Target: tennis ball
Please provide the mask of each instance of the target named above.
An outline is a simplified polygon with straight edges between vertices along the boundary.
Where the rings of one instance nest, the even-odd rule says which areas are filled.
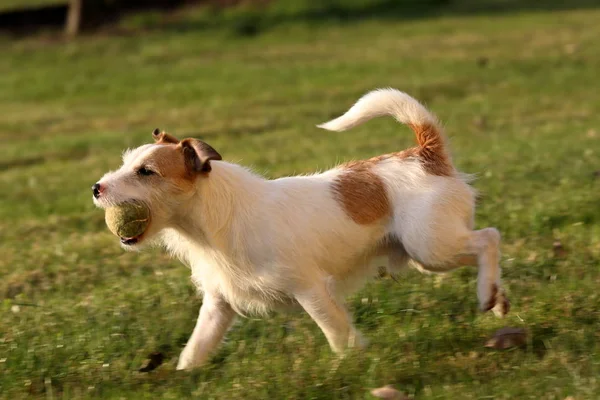
[[[119,205],[107,208],[105,214],[105,221],[110,231],[121,238],[134,238],[144,233],[150,221],[150,212],[147,206],[139,202],[127,202]]]

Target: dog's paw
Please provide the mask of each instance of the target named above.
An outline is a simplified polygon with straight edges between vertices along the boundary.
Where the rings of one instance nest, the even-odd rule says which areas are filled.
[[[482,305],[482,311],[486,312],[491,310],[496,316],[502,318],[509,312],[510,308],[510,303],[506,297],[504,293],[503,289],[499,288],[496,284],[492,284],[491,291],[490,295],[487,302]]]
[[[201,359],[193,354],[190,354],[191,352],[184,349],[180,355],[176,369],[177,370],[191,370],[200,367],[203,363]]]
[[[187,360],[183,360],[180,358],[177,365],[176,370],[192,370],[199,367],[201,365],[198,363],[191,362]]]
[[[502,290],[501,290],[498,296],[497,295],[497,300],[495,305],[492,309],[492,311],[497,317],[502,318],[509,312],[510,308],[510,302]]]

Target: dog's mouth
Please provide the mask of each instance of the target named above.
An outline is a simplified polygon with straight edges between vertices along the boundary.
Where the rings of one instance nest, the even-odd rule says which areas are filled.
[[[148,211],[139,215],[134,214],[127,217],[125,225],[122,226],[123,229],[115,228],[113,225],[112,232],[118,236],[121,244],[126,247],[132,247],[138,244],[146,237],[150,227],[152,218],[148,206],[144,206],[148,209]],[[114,218],[110,218],[107,213],[107,225],[109,225],[109,229],[111,229],[111,224],[114,224]],[[135,200],[131,200],[127,203],[138,203],[143,204],[139,201]],[[128,236],[133,234],[136,236]],[[140,228],[143,230],[140,233]]]
[[[141,238],[142,235],[138,235],[138,236],[130,238],[125,238],[121,237],[120,240],[121,243],[125,245],[130,246],[137,244]]]
[[[133,237],[120,237],[120,243],[125,246],[130,247],[132,247],[140,243],[144,238],[145,237],[149,227],[146,227],[146,228],[143,233]]]
[[[147,227],[144,232],[136,236],[132,237],[120,237],[120,243],[125,246],[130,247],[132,247],[142,242],[148,231],[148,227]]]

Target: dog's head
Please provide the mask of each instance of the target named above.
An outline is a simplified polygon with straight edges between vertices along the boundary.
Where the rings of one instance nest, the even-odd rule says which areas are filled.
[[[125,248],[132,248],[144,242],[149,241],[159,232],[170,224],[181,212],[198,188],[198,180],[208,179],[211,169],[211,161],[222,159],[219,153],[206,143],[196,139],[185,139],[181,141],[157,128],[152,134],[155,143],[143,145],[135,149],[126,151],[123,156],[123,164],[118,170],[107,173],[92,187],[94,204],[102,209],[130,201],[137,201],[146,205],[150,211],[150,223],[144,233],[135,238],[120,238]]]

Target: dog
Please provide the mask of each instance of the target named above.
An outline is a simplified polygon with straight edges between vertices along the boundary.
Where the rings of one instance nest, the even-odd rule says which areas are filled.
[[[440,123],[425,107],[406,93],[390,88],[371,91],[359,99],[345,114],[317,127],[332,131],[344,131],[379,116],[391,116],[415,131],[417,147],[362,160],[349,162],[322,173],[268,180],[239,165],[223,161],[221,155],[207,143],[191,138],[180,140],[158,129],[153,132],[154,142],[125,152],[121,169],[105,174],[93,187],[93,200],[98,207],[103,208],[134,200],[145,203],[150,210],[151,220],[145,232],[136,238],[120,238],[124,249],[136,250],[157,243],[191,267],[192,280],[204,296],[196,326],[178,360],[177,369],[191,369],[202,365],[219,345],[236,316],[296,306],[304,309],[322,330],[334,352],[339,353],[350,347],[364,346],[365,341],[354,326],[342,299],[376,273],[372,260],[385,257],[391,274],[408,264],[428,272],[445,272],[461,266],[478,267],[477,295],[481,310],[503,316],[509,311],[509,303],[501,286],[499,259],[500,233],[493,227],[474,230],[475,191],[469,184],[469,177],[455,170]]]

